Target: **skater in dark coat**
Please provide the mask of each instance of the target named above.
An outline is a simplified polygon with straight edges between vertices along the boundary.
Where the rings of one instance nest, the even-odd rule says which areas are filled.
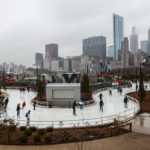
[[[73,115],[76,115],[76,100],[75,100],[72,105],[73,113]]]
[[[31,125],[30,124],[30,115],[31,111],[29,110],[26,114],[27,122],[27,126]]]
[[[104,103],[101,99],[99,103],[100,107],[100,111],[104,112],[103,111],[103,109]]]
[[[128,106],[127,107],[128,99],[126,95],[124,99],[124,105],[126,109]]]
[[[109,92],[109,96],[112,96],[112,90],[110,88]]]
[[[21,110],[20,104],[18,104],[16,109],[17,113],[17,117],[20,117],[20,108]]]
[[[101,92],[98,97],[99,97],[99,98],[101,101],[103,96]]]
[[[34,111],[36,108],[36,103],[37,105],[36,100],[33,101],[33,105]]]
[[[4,108],[6,109],[9,101],[8,97],[6,98],[4,104],[5,102]]]

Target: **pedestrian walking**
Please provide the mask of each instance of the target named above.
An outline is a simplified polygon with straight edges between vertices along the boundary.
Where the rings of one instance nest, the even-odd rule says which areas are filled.
[[[35,111],[36,107],[36,103],[37,105],[36,100],[34,100],[33,103],[33,108]]]
[[[104,112],[103,111],[103,109],[104,103],[101,99],[99,103],[100,107],[100,111]]]
[[[23,110],[26,105],[26,103],[25,100],[22,104],[22,108]]]
[[[124,107],[127,108],[128,106],[127,107],[128,100],[127,96],[125,96],[124,101]]]
[[[20,106],[20,102],[17,106],[16,110],[17,112],[17,117],[20,117],[20,111],[21,107]]]
[[[73,113],[73,115],[76,115],[76,101],[75,99],[72,105]]]
[[[4,105],[5,110],[6,109],[9,101],[8,96],[5,100]]]
[[[101,101],[103,96],[101,92],[98,97],[99,97],[99,98]]]
[[[26,113],[25,117],[26,115],[27,121],[27,126],[31,125],[30,124],[30,115],[31,111],[30,110]]]

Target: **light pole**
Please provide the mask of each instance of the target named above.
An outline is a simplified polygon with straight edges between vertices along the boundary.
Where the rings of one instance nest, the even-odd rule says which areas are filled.
[[[137,81],[137,65],[136,67],[136,93],[138,88]]]
[[[142,112],[142,102],[145,96],[145,91],[143,81],[143,74],[141,66],[141,62],[140,65],[140,75],[139,88],[139,92],[138,90],[140,102],[141,110]]]

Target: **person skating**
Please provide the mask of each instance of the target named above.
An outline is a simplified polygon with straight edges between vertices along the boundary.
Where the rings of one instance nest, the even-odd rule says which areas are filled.
[[[103,96],[101,92],[98,97],[99,97],[99,98],[101,101]]]
[[[4,108],[6,109],[9,101],[8,97],[6,98],[4,104],[5,102]]]
[[[21,107],[20,106],[20,102],[17,106],[16,110],[17,112],[17,117],[20,117],[20,111]]]
[[[34,100],[33,103],[33,108],[35,111],[36,107],[36,100]]]
[[[112,90],[110,88],[109,92],[109,96],[112,96]]]
[[[26,114],[27,122],[27,126],[31,125],[30,124],[30,115],[31,111],[29,110]]]
[[[126,95],[124,99],[124,105],[126,109],[128,106],[127,107],[128,99]]]
[[[25,100],[22,104],[22,108],[23,110],[26,105],[26,103]]]
[[[72,105],[73,113],[73,115],[76,115],[76,100],[75,100]]]
[[[99,103],[100,107],[100,111],[104,112],[103,111],[103,109],[104,103],[101,99]]]

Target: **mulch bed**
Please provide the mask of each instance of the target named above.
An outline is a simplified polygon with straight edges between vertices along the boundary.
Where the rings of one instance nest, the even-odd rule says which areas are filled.
[[[150,112],[150,91],[146,91],[146,95],[142,102],[141,103],[141,107],[142,107],[141,111],[144,112]],[[129,93],[128,95],[135,98],[140,102],[140,100],[137,92],[131,92],[133,93]]]

